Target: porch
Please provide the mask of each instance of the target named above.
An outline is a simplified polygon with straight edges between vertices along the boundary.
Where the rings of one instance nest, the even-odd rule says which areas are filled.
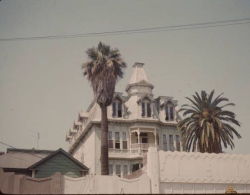
[[[129,132],[130,138],[130,152],[133,153],[143,153],[147,152],[149,147],[157,147],[159,138],[158,137],[157,133],[156,128],[142,127],[132,127],[134,128],[130,128]]]
[[[125,139],[126,135],[122,138],[117,136],[116,139],[110,139],[109,156],[111,158],[125,158],[123,159],[130,158],[139,158],[141,159],[145,153],[147,153],[149,147],[157,147],[159,142],[159,139],[156,128],[143,127],[141,126],[139,127],[134,127],[130,128],[128,132],[127,132],[129,136]]]

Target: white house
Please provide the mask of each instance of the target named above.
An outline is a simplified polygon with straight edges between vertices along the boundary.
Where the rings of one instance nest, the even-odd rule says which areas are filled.
[[[173,97],[165,96],[154,97],[153,90],[154,86],[148,79],[143,67],[144,63],[135,63],[133,66],[133,72],[129,82],[126,88],[126,95],[120,92],[116,92],[113,99],[113,103],[108,108],[109,134],[109,167],[110,175],[115,174],[122,177],[142,167],[143,165],[143,158],[147,153],[148,147],[155,146],[160,150],[171,151],[181,151],[182,147],[180,133],[177,129],[177,124],[178,116],[176,112],[177,102]],[[71,128],[67,134],[66,139],[69,143],[69,152],[77,159],[88,167],[90,174],[101,174],[100,157],[100,151],[101,147],[100,142],[100,129],[101,111],[98,104],[92,101],[86,112],[80,112],[78,118],[74,123],[73,128]]]

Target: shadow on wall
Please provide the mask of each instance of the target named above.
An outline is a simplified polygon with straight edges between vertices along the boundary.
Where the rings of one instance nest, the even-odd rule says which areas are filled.
[[[63,177],[60,173],[56,173],[50,177],[38,179],[39,178],[33,178],[28,176],[20,175],[15,175],[15,173],[9,173],[11,172],[5,173],[1,168],[0,171],[0,194],[59,194],[63,193]]]

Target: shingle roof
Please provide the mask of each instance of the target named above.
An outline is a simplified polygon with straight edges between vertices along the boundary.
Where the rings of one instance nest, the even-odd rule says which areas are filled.
[[[0,156],[0,168],[12,168],[25,169],[32,165],[33,164],[39,161],[54,151],[48,150],[43,150],[25,149],[7,149],[7,153],[3,155]]]

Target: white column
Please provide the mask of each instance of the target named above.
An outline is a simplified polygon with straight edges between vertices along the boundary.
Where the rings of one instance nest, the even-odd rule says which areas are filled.
[[[129,131],[130,139],[129,143],[130,141],[130,152],[131,154],[132,142],[132,135],[131,131]]]
[[[137,132],[138,136],[138,143],[139,149],[139,153],[141,153],[141,149],[140,136],[140,132],[139,128]]]
[[[150,147],[147,154],[147,172],[149,177],[151,181],[151,185],[152,193],[155,194],[155,193],[158,194],[160,193],[160,170],[159,159],[159,155],[156,147]]]
[[[156,129],[154,129],[154,133],[155,141],[155,147],[157,147],[157,136]]]

